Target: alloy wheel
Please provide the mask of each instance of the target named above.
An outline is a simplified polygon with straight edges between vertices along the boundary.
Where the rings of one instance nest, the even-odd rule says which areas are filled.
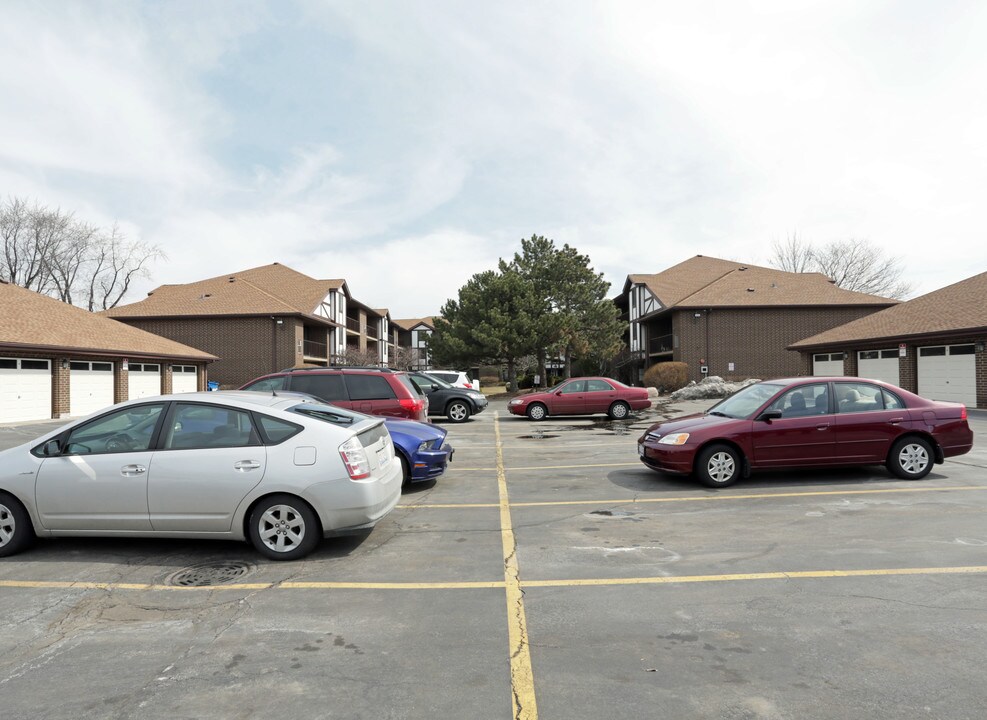
[[[0,547],[5,547],[15,537],[16,529],[16,522],[13,514],[7,506],[0,504]]]
[[[263,513],[258,523],[258,533],[262,542],[274,552],[283,553],[290,552],[300,545],[304,539],[306,530],[304,519],[298,510],[288,505],[273,505]]]

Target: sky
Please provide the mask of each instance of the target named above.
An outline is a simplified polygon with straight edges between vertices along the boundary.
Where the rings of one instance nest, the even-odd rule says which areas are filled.
[[[518,2],[496,3],[301,0],[181,2],[4,2],[0,3],[0,195],[38,200],[158,246],[167,254],[124,301],[135,301],[160,284],[189,282],[277,261],[317,278],[345,278],[354,297],[397,318],[432,316],[470,277],[518,251],[522,237],[542,234],[584,252],[619,292],[628,273],[656,273],[697,254],[768,265],[772,244],[794,233],[812,243],[861,238],[901,259],[916,296],[987,270],[987,247],[982,210],[987,194],[987,3],[859,0],[731,2]]]

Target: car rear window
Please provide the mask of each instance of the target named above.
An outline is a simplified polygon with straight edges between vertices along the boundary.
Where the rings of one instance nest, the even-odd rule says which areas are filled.
[[[407,388],[413,398],[416,397],[421,396],[422,394],[407,375],[395,375],[395,376],[401,384]]]
[[[342,376],[338,374],[308,374],[299,373],[291,376],[290,390],[306,393],[330,402],[335,401],[345,401],[349,399]]]
[[[280,390],[284,388],[286,378],[283,376],[274,376],[276,377],[265,378],[252,383],[244,387],[245,390],[262,392],[265,391],[273,391]]]
[[[364,375],[352,374],[345,377],[346,385],[351,400],[367,400],[392,399],[396,396],[387,379],[380,375]]]
[[[458,378],[458,374],[453,373],[439,372],[432,372],[428,373],[434,377],[444,380],[449,383],[455,382]]]

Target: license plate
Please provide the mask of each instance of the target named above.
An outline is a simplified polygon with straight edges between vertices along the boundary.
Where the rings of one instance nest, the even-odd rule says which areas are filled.
[[[385,447],[377,451],[378,463],[379,467],[383,468],[387,466],[391,459],[390,453],[387,447]]]

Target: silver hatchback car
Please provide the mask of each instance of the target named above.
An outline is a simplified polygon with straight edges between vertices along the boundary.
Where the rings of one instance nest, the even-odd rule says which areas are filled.
[[[25,549],[36,537],[89,536],[248,539],[260,553],[274,560],[294,560],[311,552],[324,536],[372,527],[394,507],[401,494],[402,474],[385,421],[304,398],[252,392],[211,392],[161,396],[122,403],[63,427],[29,443],[0,453],[0,558]]]

